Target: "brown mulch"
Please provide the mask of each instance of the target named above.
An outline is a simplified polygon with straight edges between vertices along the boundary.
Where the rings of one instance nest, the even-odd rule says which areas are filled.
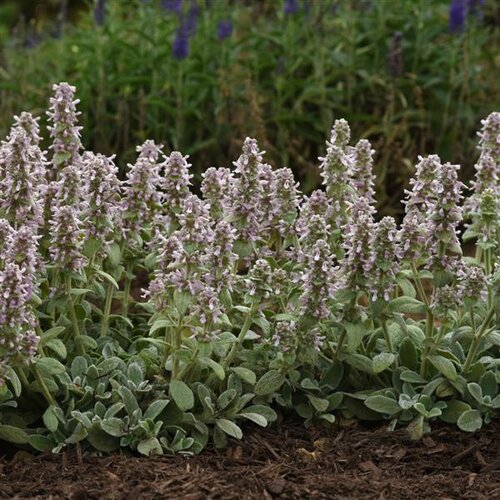
[[[411,499],[500,498],[500,421],[496,420],[478,434],[465,434],[452,427],[436,426],[432,433],[417,442],[409,440],[404,430],[389,432],[384,428],[333,427],[329,430],[323,429],[306,430],[295,424],[267,430],[250,431],[242,443],[234,442],[232,448],[224,452],[207,451],[196,457],[170,456],[143,458],[118,454],[101,457],[85,453],[81,464],[74,452],[58,455],[33,456],[23,451],[0,461],[0,498],[125,499],[129,500],[154,498],[217,499],[323,498],[336,499]]]

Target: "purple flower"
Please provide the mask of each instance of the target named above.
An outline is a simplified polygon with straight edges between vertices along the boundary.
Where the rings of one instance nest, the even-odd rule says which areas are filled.
[[[105,22],[105,0],[97,0],[94,12],[94,17],[95,21],[98,26],[103,26]]]
[[[178,15],[182,14],[183,0],[162,0],[161,3],[162,8],[166,11],[174,13]]]
[[[228,20],[222,20],[218,23],[217,32],[217,38],[221,41],[231,36],[231,35],[233,31],[233,25],[231,20],[227,19]]]
[[[184,59],[188,56],[189,52],[189,33],[187,29],[182,25],[177,31],[174,38],[172,45],[172,51],[174,58],[180,61]]]
[[[452,33],[460,32],[464,29],[467,15],[467,11],[466,0],[451,0],[450,4],[449,15],[449,28]]]
[[[227,207],[227,202],[229,198],[233,180],[231,171],[227,168],[219,168],[209,167],[202,175],[201,191],[205,200],[210,204],[210,215],[214,220],[218,220],[222,218]]]
[[[299,9],[298,0],[285,0],[284,3],[284,11],[285,15],[292,15],[297,13]]]
[[[191,36],[195,34],[197,30],[198,21],[199,13],[199,8],[197,4],[196,0],[191,0],[190,8],[189,9],[187,18],[183,24],[188,36]]]

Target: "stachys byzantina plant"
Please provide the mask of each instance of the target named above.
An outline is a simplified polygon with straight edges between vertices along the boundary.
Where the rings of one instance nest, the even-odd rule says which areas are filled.
[[[211,167],[204,173],[199,196],[193,190],[188,157],[149,140],[137,148],[137,158],[121,180],[113,158],[83,149],[74,87],[61,82],[50,99],[48,148],[45,152],[37,118],[22,112],[0,149],[0,439],[43,450],[56,450],[75,445],[107,452],[126,446],[143,454],[175,452],[197,453],[212,439],[221,448],[229,438],[241,439],[244,422],[266,426],[282,415],[293,411],[309,422],[333,422],[337,416],[405,423],[413,437],[420,437],[437,418],[473,432],[500,413],[500,268],[499,263],[500,113],[492,113],[482,124],[476,173],[470,192],[458,179],[458,168],[433,155],[420,157],[404,201],[406,213],[400,224],[392,217],[378,218],[374,186],[374,150],[365,138],[352,145],[348,122],[336,120],[320,164],[323,187],[304,197],[289,168],[272,169],[255,139],[246,138],[234,167]],[[475,242],[474,252],[462,240]]]

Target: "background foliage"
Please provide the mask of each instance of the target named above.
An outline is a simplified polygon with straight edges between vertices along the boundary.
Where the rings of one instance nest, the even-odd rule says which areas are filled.
[[[108,1],[90,5],[75,24],[64,24],[65,11],[57,13],[57,2],[37,2],[49,6],[31,23],[17,26],[16,35],[5,41],[0,63],[0,133],[4,135],[10,126],[10,116],[26,109],[42,115],[51,82],[70,81],[79,89],[86,147],[108,154],[117,153],[121,168],[134,157],[134,146],[149,137],[191,155],[198,174],[211,165],[229,166],[245,136],[257,137],[271,162],[292,167],[307,193],[319,183],[319,174],[314,165],[334,118],[345,117],[354,124],[353,135],[369,138],[377,151],[377,187],[379,203],[385,213],[401,210],[398,200],[418,153],[439,153],[443,159],[463,164],[463,177],[470,178],[475,160],[475,135],[480,119],[498,106],[498,29],[494,28],[498,13],[494,0],[458,2],[436,1],[410,1],[232,2],[227,0],[188,2],[151,0],[147,1]]]

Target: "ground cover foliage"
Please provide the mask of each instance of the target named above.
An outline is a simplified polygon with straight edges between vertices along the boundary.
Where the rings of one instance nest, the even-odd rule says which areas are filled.
[[[69,23],[67,9],[77,2],[53,2],[62,6],[60,15],[47,16],[57,24],[44,26],[42,19],[25,27],[19,26],[0,52],[0,134],[8,134],[10,117],[22,109],[43,116],[47,90],[54,81],[70,81],[78,87],[81,104],[84,142],[90,149],[117,156],[119,168],[123,171],[127,162],[134,162],[135,146],[151,138],[190,155],[197,185],[206,167],[228,163],[239,156],[239,137],[255,136],[271,163],[290,166],[308,194],[320,184],[314,162],[322,152],[325,131],[331,127],[335,117],[342,116],[352,124],[354,136],[368,138],[377,149],[376,184],[378,207],[385,214],[401,213],[399,202],[417,154],[437,153],[448,160],[462,165],[462,180],[472,178],[475,153],[475,134],[480,120],[500,103],[497,81],[498,67],[498,7],[496,1],[436,0],[432,2],[351,0],[295,1],[187,1],[137,0],[125,2],[101,0],[89,3],[78,24]]]
[[[458,181],[458,166],[442,162],[436,154],[420,158],[405,198],[405,216],[400,228],[392,217],[376,218],[372,147],[367,140],[352,141],[348,122],[336,120],[319,167],[325,188],[303,197],[289,168],[272,169],[255,140],[247,137],[233,168],[210,168],[204,173],[200,197],[190,191],[190,164],[180,151],[168,152],[150,140],[137,148],[138,157],[121,182],[112,158],[82,149],[75,88],[63,82],[55,86],[48,113],[50,148],[43,152],[38,121],[28,113],[19,114],[0,149],[0,375],[0,439],[43,451],[75,446],[107,452],[126,447],[142,454],[182,452],[198,453],[210,442],[224,448],[230,438],[241,439],[245,424],[267,427],[280,418],[295,413],[308,425],[334,422],[336,417],[389,421],[391,427],[404,426],[413,438],[420,438],[437,419],[474,433],[497,416],[500,405],[500,308],[499,223],[500,113],[491,113],[482,123],[475,180],[469,190]],[[475,256],[464,256],[459,234],[464,223],[462,240],[475,242]]]

